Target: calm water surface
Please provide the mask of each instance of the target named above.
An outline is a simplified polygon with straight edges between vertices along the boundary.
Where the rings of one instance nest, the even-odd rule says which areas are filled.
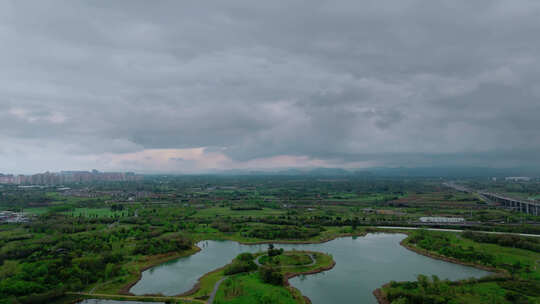
[[[399,281],[414,280],[418,274],[437,275],[442,279],[454,280],[472,277],[481,277],[489,274],[489,272],[429,258],[407,250],[398,243],[407,236],[400,234],[376,233],[361,237],[344,237],[320,244],[287,244],[275,245],[279,248],[317,251],[331,254],[336,262],[336,266],[331,270],[319,274],[296,277],[290,280],[291,284],[311,299],[314,304],[339,303],[377,303],[372,293],[375,289],[392,280]],[[204,241],[197,244],[202,250],[194,255],[178,259],[155,267],[143,272],[141,280],[131,288],[131,292],[138,295],[162,293],[164,295],[175,295],[190,290],[202,275],[228,263],[238,254],[244,252],[255,252],[267,249],[268,245],[244,245],[231,241]]]

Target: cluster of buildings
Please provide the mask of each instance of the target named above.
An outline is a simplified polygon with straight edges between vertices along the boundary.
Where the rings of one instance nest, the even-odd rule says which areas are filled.
[[[21,223],[28,222],[28,218],[26,217],[24,213],[20,212],[6,211],[0,211],[0,223]]]
[[[0,173],[0,184],[12,184],[16,183],[16,178],[15,176],[10,174],[11,175],[5,175]]]
[[[518,176],[514,176],[512,177],[505,177],[505,180],[508,181],[520,182],[521,181],[527,182],[531,180],[531,178],[529,177]]]
[[[136,174],[131,172],[102,172],[95,170],[90,171],[72,171],[48,172],[31,175],[10,175],[0,174],[0,184],[34,185],[58,185],[70,183],[90,182],[97,181],[136,181],[142,179],[142,176]]]
[[[123,190],[105,191],[97,191],[90,188],[73,189],[65,187],[57,188],[60,192],[62,196],[69,197],[92,198],[105,197],[105,196],[110,198],[109,202],[127,202],[138,201],[143,200],[149,198],[154,198],[159,199],[159,195],[152,193],[148,191],[127,191]]]
[[[461,223],[465,222],[465,219],[461,217],[420,217],[420,222],[425,223]]]

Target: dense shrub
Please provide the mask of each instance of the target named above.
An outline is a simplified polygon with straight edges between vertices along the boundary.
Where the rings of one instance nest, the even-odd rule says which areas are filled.
[[[230,275],[240,273],[253,271],[257,269],[257,265],[254,263],[253,258],[254,258],[252,254],[250,253],[243,253],[233,260],[233,262],[225,267],[224,272],[226,275]]]
[[[191,248],[191,240],[180,235],[176,235],[176,236],[157,238],[148,239],[137,243],[137,244],[134,250],[134,254],[142,254],[147,255],[164,253],[178,251],[182,251]]]
[[[239,255],[238,255],[237,259],[241,261],[253,261],[254,257],[253,254],[248,252],[249,253],[242,253]]]
[[[210,226],[212,227],[219,230],[221,232],[233,232],[237,231],[236,226],[229,222],[220,221],[216,221]]]
[[[481,263],[485,265],[494,265],[495,261],[495,257],[491,254],[477,251],[472,247],[464,248],[451,242],[449,236],[439,233],[420,230],[413,233],[409,241],[421,248],[429,251],[433,251],[445,256],[455,258],[463,261],[470,262]]]
[[[261,227],[256,227],[252,229],[247,232],[247,236],[256,238],[267,239],[307,239],[316,236],[320,234],[320,229],[312,228],[306,228],[293,226],[275,227],[268,227],[265,226]]]
[[[252,261],[240,261],[236,260],[238,261],[234,261],[225,268],[224,273],[227,275],[237,274],[238,273],[249,272],[257,269],[257,268],[256,264]]]
[[[518,248],[523,249],[530,250],[536,252],[540,252],[540,240],[536,238],[523,237],[514,235],[500,235],[484,233],[479,233],[470,231],[466,231],[461,235],[464,237],[472,240],[478,242],[495,244],[506,247]]]
[[[282,248],[278,249],[269,249],[268,252],[268,256],[273,257],[273,256],[277,256],[283,254],[284,250],[285,249]]]
[[[284,283],[284,277],[283,275],[278,268],[270,267],[265,266],[261,268],[260,273],[262,281],[273,285],[283,285]]]

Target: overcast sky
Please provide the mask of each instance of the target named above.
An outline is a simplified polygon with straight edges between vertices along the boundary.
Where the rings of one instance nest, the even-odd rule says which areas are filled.
[[[417,1],[409,0],[291,1],[222,1],[40,1],[0,0],[0,172],[21,173],[68,169],[133,170],[139,172],[202,172],[215,169],[269,169],[293,167],[329,167],[362,168],[374,166],[486,166],[497,167],[540,166],[540,0]]]

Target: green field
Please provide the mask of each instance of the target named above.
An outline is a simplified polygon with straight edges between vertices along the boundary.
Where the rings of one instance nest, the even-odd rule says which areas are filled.
[[[281,304],[298,304],[297,300],[294,298],[289,289],[283,286],[277,286],[264,283],[260,278],[258,273],[254,273],[250,274],[244,274],[228,278],[222,284],[216,295],[214,303],[221,304],[227,303],[232,304],[270,303]]]

